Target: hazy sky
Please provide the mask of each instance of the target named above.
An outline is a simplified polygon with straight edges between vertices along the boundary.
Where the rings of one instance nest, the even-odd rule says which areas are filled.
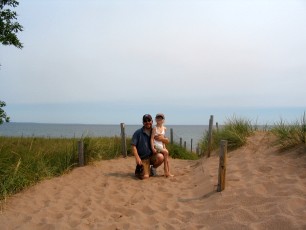
[[[306,1],[302,0],[114,0],[91,0],[87,1],[75,0],[22,0],[16,10],[18,14],[18,22],[24,26],[24,30],[18,36],[25,47],[21,50],[11,46],[0,46],[0,99],[7,103],[5,109],[12,121],[22,122],[73,123],[115,124],[123,122],[127,124],[139,124],[143,114],[163,112],[166,116],[166,122],[170,124],[208,124],[209,116],[214,115],[216,121],[223,122],[230,116],[245,117],[263,123],[271,123],[283,118],[287,120],[300,118],[306,109]]]

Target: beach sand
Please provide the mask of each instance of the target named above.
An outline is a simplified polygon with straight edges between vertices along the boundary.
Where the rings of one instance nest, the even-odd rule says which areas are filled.
[[[237,150],[228,153],[226,183],[225,191],[216,192],[218,177],[218,170],[219,160],[217,155],[195,161],[170,159],[171,172],[176,176],[172,178],[164,178],[162,167],[158,168],[158,176],[143,180],[135,179],[134,174],[135,159],[131,157],[103,161],[75,169],[71,172],[60,177],[44,181],[26,190],[7,199],[4,205],[2,203],[0,218],[0,229],[168,229],[278,229],[306,229],[306,154],[298,149],[280,153],[272,144],[273,136],[260,132],[249,138],[247,145]]]

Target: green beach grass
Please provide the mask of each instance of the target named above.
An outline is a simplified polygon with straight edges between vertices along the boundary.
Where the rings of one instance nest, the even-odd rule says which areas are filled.
[[[228,118],[224,125],[221,127],[217,129],[213,129],[212,131],[212,135],[211,150],[215,150],[219,148],[220,142],[222,140],[227,140],[228,142],[228,148],[229,150],[233,150],[238,148],[242,146],[246,143],[248,137],[253,134],[256,129],[257,129],[257,125],[253,125],[251,121],[251,120],[245,118],[241,118],[234,116],[232,118]],[[209,135],[207,130],[207,132],[203,137],[200,144],[202,151],[203,155],[206,155],[208,150],[208,139]]]
[[[21,137],[0,137],[0,200],[4,199],[8,196],[16,193],[45,179],[59,176],[69,171],[78,165],[78,154],[77,145],[78,139],[72,138],[53,138]],[[91,138],[87,137],[83,139],[84,143],[84,148],[86,159],[84,160],[88,163],[98,160],[111,159],[121,155],[121,151],[120,142],[121,142],[120,138],[116,137]]]
[[[276,144],[279,145],[281,150],[284,150],[301,146],[302,148],[303,146],[306,150],[306,116],[305,111],[303,115],[303,116],[295,121],[290,123],[287,122],[282,119],[277,123],[274,126],[271,131],[277,138]]]
[[[241,118],[234,116],[228,119],[222,127],[218,129],[213,129],[212,134],[212,139],[211,150],[215,150],[219,148],[220,142],[222,140],[228,140],[228,150],[230,151],[238,148],[242,146],[246,143],[248,137],[254,134],[260,128],[257,124],[246,118]],[[279,147],[279,150],[283,150],[297,147],[301,147],[305,149],[305,155],[306,153],[306,116],[305,111],[303,115],[300,119],[298,119],[294,122],[289,123],[282,120],[276,123],[270,128],[266,125],[262,127],[262,131],[270,132],[276,136],[276,140],[275,144]],[[206,155],[208,148],[208,131],[203,137],[200,143],[203,155]]]

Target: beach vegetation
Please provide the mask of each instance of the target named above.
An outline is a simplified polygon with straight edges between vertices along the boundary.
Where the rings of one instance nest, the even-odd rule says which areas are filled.
[[[179,145],[180,144],[175,143],[173,144],[171,144],[167,145],[167,148],[171,157],[174,158],[189,160],[195,160],[199,158],[197,154],[194,153],[187,150]]]
[[[43,180],[61,175],[69,171],[78,165],[78,154],[77,143],[80,139],[72,138],[53,138],[31,137],[0,137],[0,200],[1,200],[8,196],[16,193]],[[121,154],[120,138],[116,137],[91,138],[87,137],[83,138],[84,144],[84,150],[86,158],[86,163],[88,163],[99,160],[115,158]]]
[[[281,150],[284,150],[300,146],[303,146],[306,150],[306,116],[305,111],[302,117],[292,122],[286,122],[285,120],[281,119],[279,122],[275,123],[271,131],[277,137],[276,144],[279,145]]]
[[[251,120],[244,118],[240,118],[235,116],[231,116],[233,117],[227,119],[224,125],[220,126],[216,129],[212,130],[211,146],[211,150],[215,150],[219,148],[220,142],[222,140],[228,140],[228,150],[233,150],[238,148],[246,144],[247,138],[254,133],[254,131],[259,127],[255,124],[252,124]],[[200,143],[202,155],[206,155],[208,150],[209,136],[209,131],[206,131]]]

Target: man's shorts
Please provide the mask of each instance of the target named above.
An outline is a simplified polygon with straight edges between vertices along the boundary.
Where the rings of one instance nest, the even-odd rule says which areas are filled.
[[[143,173],[142,176],[145,175],[150,175],[150,158],[148,159],[142,160],[143,169]]]

